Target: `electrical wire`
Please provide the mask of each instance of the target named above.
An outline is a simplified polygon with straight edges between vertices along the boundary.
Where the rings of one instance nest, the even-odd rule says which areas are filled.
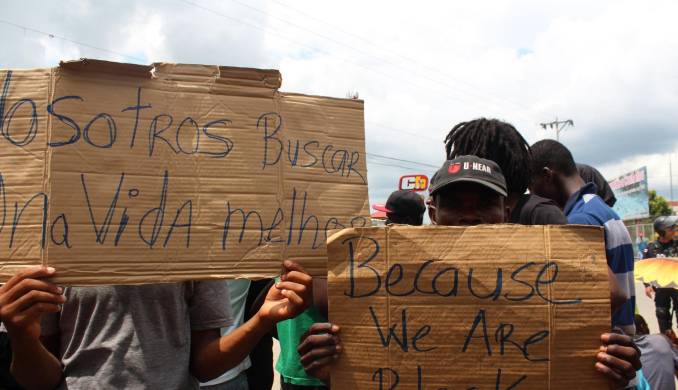
[[[30,27],[16,23],[5,20],[0,19],[0,23],[8,25],[21,29],[44,35],[52,39],[56,38],[65,41],[84,47],[119,56],[130,59],[136,61],[140,63],[145,63],[146,60],[119,52],[99,47],[86,43],[78,41],[58,35],[46,32]]]
[[[178,1],[190,6],[197,8],[223,18],[237,22],[251,27],[277,36],[314,52],[327,55],[332,55],[328,51],[311,46],[282,34],[275,30],[244,20],[223,13],[214,9],[210,8],[189,0],[178,0]],[[342,57],[340,61],[360,67],[368,71],[397,81],[402,83],[406,83],[425,90],[433,90],[429,87],[424,87],[407,78],[401,79],[397,77],[362,64]],[[455,90],[455,88],[450,86],[448,89],[436,91],[438,93],[446,97],[451,100],[455,100],[467,105],[474,106],[486,110],[486,102],[478,103],[473,102],[454,95],[449,94],[449,90]],[[514,112],[515,115],[519,115],[532,122],[537,123],[534,119],[519,112]],[[440,84],[440,81],[431,79],[437,84]],[[259,12],[267,12],[259,10]],[[246,7],[253,8],[251,6]]]
[[[238,0],[229,0],[235,3],[275,19],[299,29],[310,33],[365,55],[376,59],[386,64],[403,69],[411,73],[411,69],[407,69],[400,65],[375,56],[371,53],[348,44],[331,37],[295,23],[289,21],[285,19]],[[487,95],[477,93],[472,90],[478,90],[478,87],[460,79],[454,78],[450,75],[444,74],[444,79],[451,79],[458,83],[464,84],[473,89],[463,92],[471,94],[484,101],[488,100],[493,100],[497,101],[502,100],[522,109],[530,111],[530,109],[517,103]],[[440,70],[434,69],[411,58],[404,56],[399,53],[395,54],[401,58],[426,68],[430,71],[441,74]],[[442,79],[434,79],[425,75],[423,77],[437,84],[441,84],[446,85],[451,88],[459,88],[449,84]],[[384,49],[381,45],[372,44],[373,46]],[[279,4],[285,6],[283,3],[277,2]],[[370,42],[369,40],[364,39],[365,41]],[[320,20],[318,18],[313,19]]]

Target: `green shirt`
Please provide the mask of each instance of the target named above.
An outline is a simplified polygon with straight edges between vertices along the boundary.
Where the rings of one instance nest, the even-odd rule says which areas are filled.
[[[307,375],[300,362],[300,357],[297,351],[297,348],[301,337],[304,333],[313,323],[320,322],[326,322],[326,320],[318,311],[311,307],[293,319],[282,321],[277,324],[278,338],[280,342],[280,354],[276,365],[276,369],[282,376],[285,383],[304,386],[326,386],[323,382]]]

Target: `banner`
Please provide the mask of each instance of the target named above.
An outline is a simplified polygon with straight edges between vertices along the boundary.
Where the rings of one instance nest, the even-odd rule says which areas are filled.
[[[613,208],[619,215],[622,220],[639,219],[650,217],[648,197],[647,172],[646,167],[643,167],[623,175],[609,182],[617,200]]]
[[[610,295],[603,232],[599,227],[494,225],[469,227],[394,227],[345,229],[331,236],[328,242],[328,286],[330,321],[340,326],[343,351],[331,375],[332,387],[342,389],[597,389],[608,388],[604,378],[594,368],[596,354],[599,350],[601,334],[610,330]]]
[[[269,277],[279,273],[282,259],[296,259],[315,275],[326,273],[326,231],[338,228],[369,225],[364,140],[363,101],[320,97],[278,92],[282,77],[278,71],[214,66],[159,63],[147,66],[91,60],[65,62],[55,69],[0,71],[0,207],[0,280],[6,280],[19,269],[39,263],[57,268],[56,283],[78,285],[165,282],[230,277]]]

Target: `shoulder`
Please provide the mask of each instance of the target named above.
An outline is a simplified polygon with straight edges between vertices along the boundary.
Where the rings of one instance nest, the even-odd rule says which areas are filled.
[[[590,225],[603,226],[592,214],[586,212],[580,211],[576,211],[578,212],[573,212],[568,215],[567,218],[569,224],[573,224]]]
[[[568,223],[567,219],[562,211],[559,207],[552,203],[544,203],[538,205],[534,210],[532,214],[532,219],[534,224],[541,225],[547,225],[545,224],[554,225],[563,225]]]
[[[567,220],[561,209],[552,200],[532,194],[529,194],[519,201],[518,207],[520,207],[520,223],[525,224],[537,225],[560,224],[566,224]]]

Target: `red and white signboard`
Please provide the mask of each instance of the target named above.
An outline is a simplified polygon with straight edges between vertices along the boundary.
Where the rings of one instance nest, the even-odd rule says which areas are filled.
[[[406,190],[418,192],[427,190],[429,185],[429,178],[425,175],[420,174],[416,175],[408,175],[400,177],[398,189],[402,190]]]

